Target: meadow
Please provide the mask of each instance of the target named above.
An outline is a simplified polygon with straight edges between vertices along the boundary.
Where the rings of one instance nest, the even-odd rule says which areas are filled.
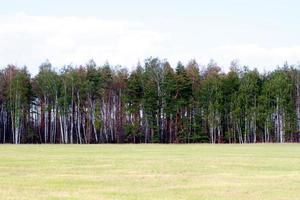
[[[85,199],[89,200],[114,199],[126,200],[137,199],[153,199],[224,200],[241,199],[288,200],[300,199],[300,145],[294,144],[265,144],[243,145],[159,145],[153,144],[149,145],[0,145],[0,200],[70,199],[74,200]]]

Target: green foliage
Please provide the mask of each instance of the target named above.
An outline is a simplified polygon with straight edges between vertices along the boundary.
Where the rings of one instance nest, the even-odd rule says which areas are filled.
[[[35,77],[31,78],[25,67],[21,69],[11,65],[0,72],[0,141],[6,142],[14,140],[21,141],[48,142],[47,134],[51,134],[51,142],[79,143],[118,142],[144,142],[173,143],[208,142],[267,142],[278,141],[279,133],[288,141],[300,141],[300,73],[298,69],[288,65],[266,74],[260,74],[256,69],[240,68],[237,62],[232,62],[228,73],[222,72],[220,67],[212,60],[207,66],[200,70],[196,60],[191,60],[186,66],[180,61],[174,69],[168,61],[150,57],[130,72],[120,66],[112,66],[108,63],[98,66],[92,59],[85,66],[65,66],[58,74],[49,61],[42,63],[39,72]]]

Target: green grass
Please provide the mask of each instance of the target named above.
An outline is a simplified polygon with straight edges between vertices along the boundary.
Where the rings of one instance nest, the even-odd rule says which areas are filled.
[[[82,146],[76,145],[0,145],[0,200],[11,199],[16,200],[29,199],[27,200],[41,199],[86,199],[90,200],[109,199],[182,199],[197,200],[206,199],[215,200],[250,199],[257,200],[261,199],[268,200],[287,200],[300,199],[300,145],[292,144],[276,145],[271,144],[267,145],[86,145]]]

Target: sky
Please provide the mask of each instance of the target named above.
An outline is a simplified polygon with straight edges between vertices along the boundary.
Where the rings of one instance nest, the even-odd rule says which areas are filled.
[[[270,71],[287,61],[291,64],[300,65],[300,11],[300,1],[294,0],[194,0],[153,0],[149,1],[141,0],[111,0],[107,1],[97,0],[42,0],[0,0],[0,65],[2,69],[8,64],[14,64],[20,67],[26,65],[31,73],[36,74],[41,63],[48,60],[58,69],[65,65],[71,64],[78,65],[84,64],[93,59],[100,65],[108,61],[111,65],[121,65],[129,69],[133,69],[139,61],[151,56],[167,59],[174,67],[179,60],[185,63],[194,58],[200,65],[206,65],[212,58],[226,72],[232,60],[237,60],[241,66],[247,65],[251,68],[257,68],[261,71]]]

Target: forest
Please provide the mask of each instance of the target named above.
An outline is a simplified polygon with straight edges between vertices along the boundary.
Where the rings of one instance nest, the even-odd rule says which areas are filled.
[[[0,143],[38,143],[85,144],[108,143],[269,143],[300,142],[300,70],[299,66],[285,64],[272,71],[261,73],[256,69],[252,70],[247,67],[241,67],[235,60],[230,64],[228,72],[223,72],[216,62],[212,61],[205,66],[200,66],[194,59],[184,66],[180,61],[176,66],[171,66],[167,60],[150,57],[142,63],[138,63],[134,70],[129,70],[120,66],[112,66],[108,63],[98,66],[92,59],[84,66],[67,65],[57,71],[48,60],[41,64],[37,75],[32,77],[26,67],[20,67],[9,65],[0,71]]]

